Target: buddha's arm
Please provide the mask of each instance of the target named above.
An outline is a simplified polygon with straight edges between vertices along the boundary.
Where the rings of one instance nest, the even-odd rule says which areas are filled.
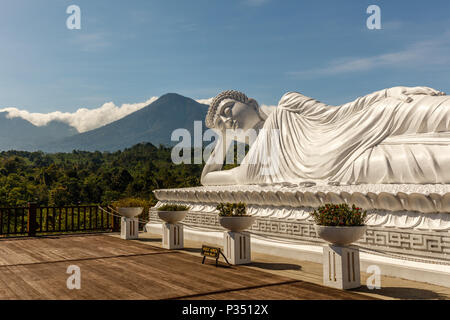
[[[233,185],[238,184],[239,171],[240,167],[239,167],[234,168],[229,170],[217,171],[210,172],[203,176],[201,180],[202,185]]]
[[[382,89],[384,90],[377,91],[362,97],[360,97],[353,101],[342,105],[337,107],[341,108],[344,108],[361,109],[374,103],[378,101],[386,98],[390,96],[389,89]]]
[[[333,114],[337,112],[356,111],[360,110],[382,99],[387,98],[390,94],[389,89],[384,89],[359,98],[351,102],[339,106],[328,105],[317,100],[296,92],[290,92],[284,95],[280,101],[279,107],[289,110],[296,111],[300,110],[304,115],[313,117],[317,116],[321,117],[325,114]]]
[[[407,103],[413,101],[412,95],[444,95],[444,93],[429,87],[410,87],[398,86],[395,87],[384,89],[359,98],[349,103],[345,104],[339,107],[349,107],[362,108],[371,105],[376,102],[386,98],[394,98]]]
[[[235,184],[235,175],[231,174],[233,170],[229,170],[221,171],[226,155],[231,143],[226,143],[223,137],[220,137],[214,149],[206,163],[204,167],[202,172],[201,181],[202,185],[212,185]]]

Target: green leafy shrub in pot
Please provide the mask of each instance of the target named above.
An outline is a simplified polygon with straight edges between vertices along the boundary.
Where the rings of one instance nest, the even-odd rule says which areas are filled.
[[[245,203],[240,202],[238,203],[219,203],[216,208],[219,212],[219,216],[223,217],[238,216],[247,216],[247,207]]]
[[[350,208],[348,204],[341,204],[337,205],[333,204],[326,204],[323,206],[321,206],[311,214],[315,221],[316,225],[327,226],[365,226],[366,211],[364,211],[360,208],[354,205]]]
[[[165,204],[157,208],[157,212],[159,219],[163,220],[165,222],[171,224],[176,224],[181,221],[185,218],[190,208],[189,206],[172,204]]]
[[[163,205],[156,210],[159,211],[188,211],[190,208],[187,206],[181,205],[169,204],[165,204]]]
[[[116,209],[119,208],[140,207],[144,208],[143,213],[148,213],[149,209],[152,205],[151,201],[143,199],[133,198],[124,198],[119,200],[111,202],[112,206]]]
[[[143,208],[142,212],[136,217],[139,219],[144,220],[148,220],[149,209],[153,206],[153,202],[149,200],[142,199],[136,198],[125,198],[111,202],[111,205],[116,211],[120,211],[119,208]],[[125,213],[121,212],[120,214],[122,215]]]

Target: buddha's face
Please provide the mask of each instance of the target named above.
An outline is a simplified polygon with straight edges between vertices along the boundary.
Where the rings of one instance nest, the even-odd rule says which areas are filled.
[[[262,120],[259,115],[257,111],[254,107],[238,101],[231,99],[224,99],[220,104],[217,111],[218,113],[217,128],[223,131],[228,130],[226,129],[232,130],[243,129],[241,130],[246,131],[253,128]]]

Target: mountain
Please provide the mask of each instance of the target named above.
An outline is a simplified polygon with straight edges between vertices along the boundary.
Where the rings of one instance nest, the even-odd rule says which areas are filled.
[[[189,130],[193,142],[193,133],[194,121],[202,121],[203,132],[205,129],[204,120],[208,109],[207,105],[201,104],[192,99],[173,93],[169,93],[164,95],[149,105],[121,119],[96,129],[83,133],[70,136],[66,136],[56,141],[38,145],[37,148],[46,152],[70,152],[74,150],[95,151],[114,151],[123,149],[142,142],[149,142],[155,145],[163,144],[168,145],[173,145],[178,142],[171,142],[171,134],[175,129],[182,128]]]
[[[38,145],[51,143],[57,140],[74,135],[78,132],[72,127],[64,123],[53,121],[44,126],[37,127],[28,121],[18,117],[16,118],[7,118],[8,112],[0,112],[0,150],[12,150],[10,149],[29,151],[34,151]]]

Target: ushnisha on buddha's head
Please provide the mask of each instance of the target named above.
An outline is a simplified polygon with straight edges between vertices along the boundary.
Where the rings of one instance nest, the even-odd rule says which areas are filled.
[[[253,99],[247,97],[244,93],[233,90],[229,90],[221,93],[215,97],[210,105],[206,118],[206,127],[223,132],[227,130],[235,130],[240,129],[244,131],[255,128],[260,123],[265,120],[264,119],[263,115],[261,115],[258,103]]]

